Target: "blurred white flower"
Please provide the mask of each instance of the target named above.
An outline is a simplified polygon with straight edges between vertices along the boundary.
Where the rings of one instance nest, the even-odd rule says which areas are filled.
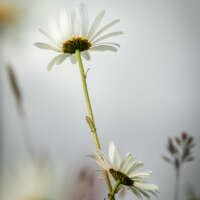
[[[35,163],[31,162],[25,162],[20,164],[14,173],[10,173],[8,176],[4,177],[3,188],[3,200],[53,200],[60,199],[61,197],[62,190],[65,184],[65,177],[63,172],[54,168],[50,163],[46,162],[40,162],[40,161]]]
[[[116,43],[109,42],[105,42],[106,39],[122,34],[121,31],[106,33],[108,34],[102,34],[106,31],[111,27],[120,21],[119,19],[114,20],[102,27],[102,28],[98,29],[100,25],[105,14],[104,10],[99,13],[94,20],[92,24],[89,29],[89,22],[87,10],[85,4],[80,4],[79,8],[77,8],[73,11],[71,15],[68,15],[64,10],[60,12],[59,26],[54,19],[49,19],[49,25],[50,33],[39,28],[39,31],[45,35],[52,43],[52,45],[45,43],[35,43],[36,46],[43,49],[52,50],[61,53],[53,58],[49,64],[48,69],[50,70],[54,64],[60,65],[66,58],[70,58],[72,63],[76,63],[76,58],[75,51],[78,50],[80,51],[82,56],[87,60],[91,59],[90,58],[89,50],[94,51],[117,51],[117,49],[120,45]]]
[[[129,153],[127,153],[124,157],[124,158],[121,157],[119,151],[115,145],[113,141],[111,141],[109,145],[108,152],[108,160],[105,156],[104,157],[102,153],[98,152],[94,155],[90,156],[91,157],[105,170],[109,172],[116,181],[120,181],[119,192],[120,193],[124,191],[124,189],[129,189],[136,195],[139,200],[143,199],[142,195],[148,199],[150,198],[149,192],[150,194],[156,195],[158,191],[158,186],[151,184],[147,183],[146,180],[147,179],[151,176],[152,172],[151,171],[143,172],[136,172],[139,168],[143,166],[142,162],[138,161]]]

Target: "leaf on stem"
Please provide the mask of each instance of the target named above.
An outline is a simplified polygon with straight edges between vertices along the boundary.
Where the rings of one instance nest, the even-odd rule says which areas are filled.
[[[92,132],[95,130],[95,127],[93,122],[88,115],[87,117],[86,115],[86,120]]]

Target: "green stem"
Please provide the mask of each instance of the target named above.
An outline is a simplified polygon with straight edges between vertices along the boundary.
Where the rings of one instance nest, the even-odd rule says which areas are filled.
[[[113,200],[114,198],[115,193],[116,193],[118,188],[120,184],[120,180],[117,180],[117,181],[114,187],[109,196],[109,200]]]
[[[89,119],[91,123],[90,125],[92,126],[91,129],[95,142],[97,150],[101,150],[101,148],[100,144],[96,130],[94,118],[93,113],[89,96],[86,80],[86,76],[84,70],[82,61],[81,57],[80,52],[79,50],[76,50],[76,55],[78,62],[81,76],[83,87],[83,89],[87,106],[88,113],[89,115]],[[104,174],[109,191],[110,192],[112,192],[112,186],[107,172],[105,171],[104,170]]]
[[[178,200],[179,199],[179,195],[180,183],[180,168],[176,168],[175,171],[176,169],[176,176],[175,189],[174,200]]]

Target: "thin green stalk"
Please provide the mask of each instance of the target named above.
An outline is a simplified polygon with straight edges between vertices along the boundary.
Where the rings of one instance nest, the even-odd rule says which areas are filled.
[[[95,142],[97,150],[101,150],[101,148],[97,133],[96,129],[95,124],[93,113],[89,96],[86,80],[86,75],[84,71],[83,65],[81,57],[80,52],[79,50],[76,50],[76,55],[78,62],[81,76],[83,88],[84,93],[87,106],[87,108],[89,116],[89,122],[88,122],[90,126]],[[105,179],[110,193],[111,191],[112,193],[112,186],[107,172],[105,170],[104,173]]]
[[[117,193],[117,190],[120,184],[120,180],[118,180],[115,185],[109,196],[109,199],[107,200],[113,200],[114,198],[115,193]]]
[[[179,195],[180,183],[180,168],[177,168],[176,171],[176,178],[175,187],[174,200],[178,200],[179,199]]]

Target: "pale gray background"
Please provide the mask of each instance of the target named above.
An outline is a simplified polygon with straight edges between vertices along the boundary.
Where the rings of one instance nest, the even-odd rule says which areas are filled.
[[[164,1],[156,0],[117,0],[103,1],[86,0],[91,20],[101,10],[105,8],[107,12],[103,24],[119,17],[122,21],[111,30],[122,30],[124,34],[111,40],[120,43],[121,47],[117,53],[92,53],[92,61],[83,63],[91,68],[87,80],[93,106],[97,128],[103,149],[107,151],[107,146],[110,139],[115,141],[123,153],[129,151],[145,164],[144,170],[153,170],[151,182],[156,183],[160,188],[160,199],[168,200],[173,198],[174,186],[174,170],[160,158],[166,151],[166,144],[168,136],[179,136],[183,130],[194,136],[197,144],[194,153],[196,158],[195,162],[186,164],[182,172],[182,196],[187,183],[192,183],[198,190],[200,182],[200,157],[199,153],[200,111],[199,107],[200,97],[199,93],[200,55],[200,0],[168,0]],[[58,0],[54,1],[45,1],[40,5],[35,6],[30,21],[26,20],[21,30],[9,37],[6,52],[7,59],[16,67],[18,77],[24,96],[25,106],[28,116],[33,141],[39,148],[49,152],[56,161],[65,161],[68,168],[74,168],[80,160],[88,160],[84,156],[95,151],[93,139],[85,122],[86,109],[78,67],[67,61],[62,66],[56,66],[51,72],[47,72],[46,67],[54,53],[38,49],[33,46],[34,42],[47,41],[38,31],[38,27],[46,27],[48,15],[55,15],[63,6],[69,9],[77,5],[80,1]],[[24,150],[19,122],[15,106],[15,102],[6,78],[4,77],[4,119],[6,139],[6,162],[11,164],[24,157]],[[130,193],[125,199],[135,199]],[[30,1],[24,7],[32,5],[34,1]],[[92,161],[86,161],[92,165]],[[33,17],[35,13],[38,17]],[[16,34],[19,34],[15,40]]]

